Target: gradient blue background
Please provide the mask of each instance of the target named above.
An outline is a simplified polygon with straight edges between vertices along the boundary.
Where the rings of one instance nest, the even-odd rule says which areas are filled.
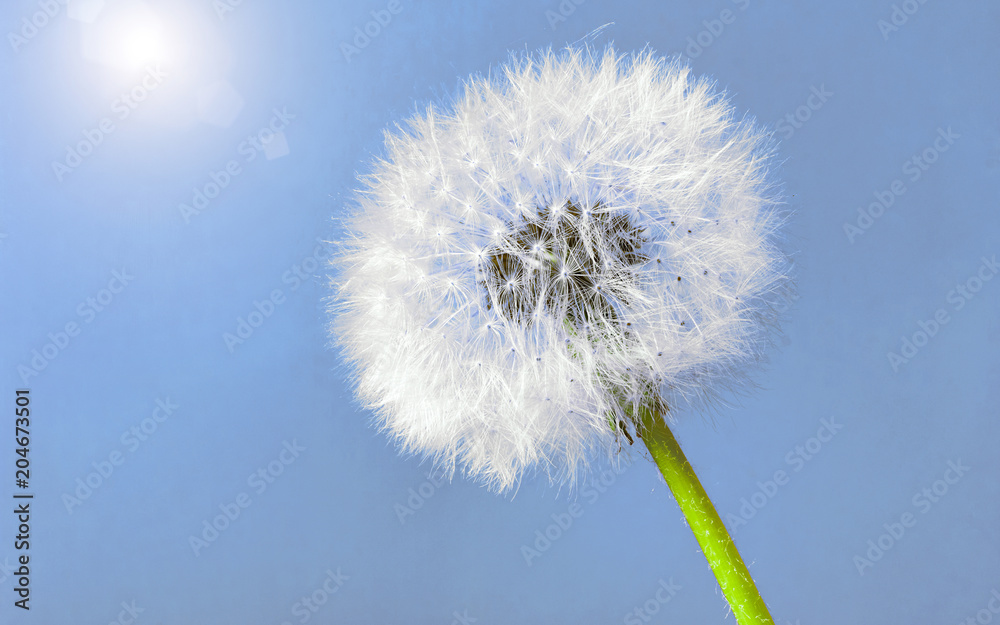
[[[564,3],[565,21],[549,21],[559,2],[401,2],[402,9],[360,53],[347,60],[341,50],[386,2],[245,2],[221,18],[209,0],[146,3],[162,22],[172,59],[162,84],[61,183],[50,165],[111,111],[111,102],[144,75],[97,64],[81,53],[82,25],[61,11],[18,51],[0,41],[0,347],[0,498],[13,493],[13,407],[19,369],[70,321],[82,330],[29,384],[32,398],[32,611],[15,609],[11,568],[0,568],[0,621],[7,623],[109,623],[131,602],[143,610],[137,624],[303,623],[295,605],[338,569],[349,578],[307,622],[325,623],[535,623],[620,623],[652,599],[653,623],[734,622],[690,531],[651,462],[640,457],[599,496],[569,496],[540,478],[528,479],[514,498],[497,496],[462,478],[434,487],[418,458],[401,458],[353,404],[335,353],[325,348],[323,269],[295,288],[282,276],[312,254],[318,238],[336,236],[330,218],[343,208],[365,163],[381,150],[381,129],[519,50],[565,45],[608,23],[594,43],[679,54],[726,9],[735,18],[690,64],[730,91],[738,108],[772,125],[808,102],[812,86],[834,93],[798,129],[779,131],[801,295],[754,393],[713,415],[683,414],[675,430],[722,515],[734,514],[780,469],[792,476],[735,535],[777,623],[806,625],[889,622],[952,625],[989,608],[991,590],[1000,590],[1000,391],[1000,280],[989,281],[959,312],[946,299],[1000,249],[1000,83],[1000,9],[995,3],[927,1],[886,41],[877,24],[893,14],[892,2],[785,3],[760,1]],[[239,143],[268,123],[276,106],[296,116],[284,130],[288,154],[244,163]],[[234,158],[244,169],[208,208],[186,224],[177,207]],[[908,190],[851,244],[842,227],[898,178]],[[951,320],[896,373],[886,357],[942,307]],[[222,338],[277,288],[286,301],[232,354]],[[188,540],[243,491],[252,503],[197,557]],[[207,122],[197,102],[223,80],[243,101],[227,126]],[[863,576],[853,561],[908,511],[917,521]],[[62,499],[117,449],[125,461],[71,514]],[[521,552],[576,501],[584,513],[528,567]],[[76,310],[124,267],[135,279],[89,324]],[[959,137],[916,182],[904,174],[905,163],[949,127]],[[306,449],[259,495],[246,481],[293,440]],[[180,407],[132,453],[120,439],[167,398]],[[916,506],[913,496],[943,477],[949,459],[972,468],[930,509]],[[785,458],[817,432],[824,417],[844,426],[798,472]],[[0,8],[0,31],[17,33],[39,5],[17,0]],[[14,514],[0,513],[0,563],[15,564]],[[682,588],[665,606],[654,602],[659,581],[671,580]],[[434,493],[401,522],[398,512],[420,488]]]

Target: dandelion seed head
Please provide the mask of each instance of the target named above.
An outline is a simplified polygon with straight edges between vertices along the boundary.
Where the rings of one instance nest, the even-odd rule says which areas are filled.
[[[514,487],[528,470],[541,469],[554,481],[574,483],[595,457],[616,458],[618,423],[632,424],[640,406],[662,410],[703,405],[745,381],[747,368],[761,360],[775,316],[775,303],[788,283],[788,262],[777,243],[784,217],[770,171],[774,148],[770,135],[736,113],[708,79],[692,77],[685,64],[647,52],[621,56],[610,47],[604,53],[578,47],[515,58],[488,77],[472,76],[452,105],[431,105],[386,136],[386,155],[372,164],[352,209],[343,218],[347,235],[333,261],[330,334],[351,367],[356,396],[404,451],[429,456],[449,474],[460,467],[500,491]]]

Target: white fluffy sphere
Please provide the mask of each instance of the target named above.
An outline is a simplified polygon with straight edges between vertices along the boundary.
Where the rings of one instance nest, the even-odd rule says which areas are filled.
[[[621,429],[639,403],[662,410],[707,399],[741,379],[744,367],[761,359],[777,296],[787,283],[788,260],[777,246],[776,232],[783,220],[777,192],[768,172],[773,154],[770,134],[735,116],[733,108],[706,79],[692,78],[684,64],[648,53],[622,57],[609,47],[603,54],[575,48],[514,59],[489,77],[472,77],[449,107],[431,106],[385,136],[385,157],[374,162],[353,209],[342,218],[347,235],[334,259],[331,335],[351,366],[358,398],[405,451],[427,455],[449,472],[460,466],[501,491],[515,485],[526,470],[540,467],[553,479],[573,481],[594,453],[617,454]]]

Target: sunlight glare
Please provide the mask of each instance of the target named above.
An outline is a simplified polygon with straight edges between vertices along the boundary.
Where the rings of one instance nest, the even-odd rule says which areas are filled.
[[[84,56],[90,60],[112,67],[125,70],[133,70],[165,61],[168,52],[164,36],[162,20],[143,2],[129,2],[117,6],[113,9],[104,11],[94,24],[83,24],[82,44]]]

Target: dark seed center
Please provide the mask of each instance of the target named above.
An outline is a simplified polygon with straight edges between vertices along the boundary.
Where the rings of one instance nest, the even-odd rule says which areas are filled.
[[[557,210],[547,207],[539,207],[536,218],[522,219],[519,224],[509,224],[509,233],[502,242],[488,250],[481,283],[487,292],[487,309],[497,306],[506,319],[519,323],[531,324],[536,314],[546,313],[563,317],[577,330],[586,331],[589,326],[608,324],[618,327],[620,317],[617,310],[628,304],[626,288],[634,277],[635,269],[650,259],[639,250],[646,240],[625,215],[606,210],[601,202],[585,211],[577,202],[568,201]]]

